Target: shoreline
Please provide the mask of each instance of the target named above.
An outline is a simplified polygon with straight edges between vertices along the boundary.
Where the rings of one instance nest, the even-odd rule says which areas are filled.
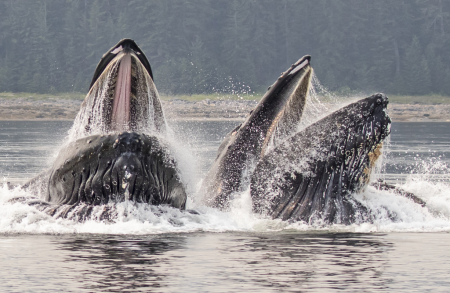
[[[213,100],[207,99],[199,101],[189,101],[177,99],[170,100],[162,100],[162,105],[167,120],[178,121],[184,121],[188,120],[197,121],[243,121],[250,111],[257,105],[258,101],[254,100]],[[77,99],[57,99],[53,98],[45,99],[18,98],[12,99],[8,99],[0,98],[0,121],[73,121],[79,111],[82,101]],[[393,122],[450,122],[450,104],[410,104],[390,103],[388,107],[388,112]]]

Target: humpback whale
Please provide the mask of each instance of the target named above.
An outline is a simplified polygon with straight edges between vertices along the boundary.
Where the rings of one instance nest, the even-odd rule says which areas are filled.
[[[153,205],[166,205],[185,210],[187,195],[175,159],[166,136],[167,128],[158,93],[153,82],[153,77],[150,65],[145,55],[132,39],[123,39],[103,55],[96,69],[87,95],[69,133],[69,142],[62,147],[52,167],[22,186],[40,198],[27,198],[25,201],[56,217],[87,219],[95,206],[128,201]],[[110,217],[105,209],[105,215],[99,218]]]
[[[370,172],[381,153],[382,142],[390,133],[390,119],[386,112],[388,100],[384,94],[377,94],[358,101],[340,109],[298,132],[297,126],[302,117],[309,88],[312,71],[310,63],[310,56],[305,56],[290,67],[268,90],[259,103],[243,123],[228,134],[219,148],[217,156],[202,185],[205,195],[204,202],[210,206],[226,210],[235,194],[249,189],[254,212],[274,218],[280,218],[284,220],[300,220],[308,222],[320,220],[326,223],[341,223],[348,224],[368,216],[364,207],[352,199],[351,195],[363,189],[369,182]]]
[[[271,217],[286,220],[301,220],[307,222],[318,220],[327,223],[349,224],[357,220],[370,220],[363,205],[351,199],[353,193],[358,192],[368,184],[371,171],[381,153],[382,142],[389,134],[391,121],[385,110],[388,102],[386,96],[382,94],[376,94],[340,109],[292,136],[270,152],[265,155],[263,159],[259,161],[251,178],[251,194],[253,202],[253,210]]]

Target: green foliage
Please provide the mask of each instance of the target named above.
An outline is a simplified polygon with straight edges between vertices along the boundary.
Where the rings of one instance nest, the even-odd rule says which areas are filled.
[[[191,0],[187,1],[155,0],[20,0],[14,1],[0,0],[0,92],[30,92],[41,93],[86,91],[95,68],[103,53],[122,38],[133,38],[147,55],[152,66],[156,83],[160,91],[169,95],[262,92],[289,66],[304,55],[310,54],[316,74],[325,86],[334,91],[346,92],[361,91],[379,91],[405,95],[450,94],[450,1],[432,0],[393,1],[387,0]]]

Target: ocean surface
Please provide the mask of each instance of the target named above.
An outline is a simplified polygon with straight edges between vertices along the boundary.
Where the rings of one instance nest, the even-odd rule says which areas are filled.
[[[450,287],[450,123],[393,123],[390,139],[383,147],[384,155],[372,180],[382,178],[415,194],[427,202],[427,207],[423,208],[400,196],[369,187],[355,197],[377,213],[374,222],[355,225],[312,226],[305,223],[291,223],[266,219],[252,213],[249,195],[244,193],[234,201],[231,212],[222,212],[198,205],[194,193],[188,201],[188,207],[200,211],[199,216],[168,208],[161,214],[125,203],[121,206],[125,212],[114,224],[91,221],[80,223],[50,217],[29,206],[18,203],[11,204],[6,201],[14,196],[27,195],[22,191],[6,187],[23,183],[50,166],[71,126],[72,122],[0,121],[0,292],[321,292],[336,291],[361,292],[448,292]],[[238,124],[232,121],[180,121],[170,123],[182,157],[182,168],[187,172],[191,190],[195,190],[204,174],[215,158],[218,146],[226,134]]]

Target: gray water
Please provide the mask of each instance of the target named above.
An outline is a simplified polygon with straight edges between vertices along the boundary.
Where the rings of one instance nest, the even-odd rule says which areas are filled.
[[[112,225],[94,222],[81,224],[47,218],[25,205],[0,203],[0,290],[6,292],[278,292],[317,292],[338,291],[361,292],[447,292],[449,285],[450,256],[450,194],[447,168],[450,156],[450,123],[393,123],[391,138],[385,149],[384,167],[380,176],[397,183],[423,197],[436,207],[432,210],[423,209],[393,195],[370,190],[361,196],[368,198],[368,204],[375,200],[381,201],[384,209],[400,213],[397,221],[382,219],[375,223],[349,226],[311,227],[301,223],[283,223],[279,221],[259,219],[246,210],[245,205],[228,213],[205,209],[205,215],[188,217],[178,215],[184,224],[176,227],[163,219],[152,223],[135,217]],[[48,167],[70,126],[71,122],[0,122],[0,173],[4,182],[21,183]],[[235,122],[188,121],[173,124],[176,135],[192,153],[196,161],[193,170],[202,176],[215,157],[217,148],[226,133],[236,126]],[[0,199],[18,191],[8,191],[5,186],[0,192]]]
[[[437,291],[448,292],[450,261],[448,254],[450,234],[423,234],[396,233],[388,234],[320,233],[302,233],[285,231],[276,233],[199,233],[140,236],[88,235],[6,235],[0,238],[1,288],[8,292],[130,292],[138,291],[171,292],[321,292],[343,290],[351,292],[390,292],[394,291],[415,292]]]

